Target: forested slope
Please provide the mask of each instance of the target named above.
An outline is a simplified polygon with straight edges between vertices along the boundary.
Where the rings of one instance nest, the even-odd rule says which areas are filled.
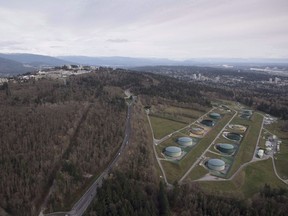
[[[106,77],[105,72],[100,72],[77,77],[71,77],[67,82],[51,80],[43,80],[5,84],[0,90],[0,116],[1,120],[0,129],[0,206],[12,215],[36,215],[49,189],[53,185],[53,193],[49,199],[48,210],[53,211],[69,207],[74,200],[70,197],[76,197],[75,193],[90,181],[90,177],[100,172],[107,164],[122,142],[126,112],[125,103],[122,90],[118,92],[108,91],[113,87],[105,84]]]

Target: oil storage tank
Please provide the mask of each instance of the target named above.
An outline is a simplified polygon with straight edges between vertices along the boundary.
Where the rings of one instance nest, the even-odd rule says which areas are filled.
[[[182,151],[181,148],[174,146],[168,146],[170,147],[166,147],[164,153],[166,156],[173,157],[177,157],[181,156]]]
[[[220,143],[216,145],[216,148],[221,152],[225,154],[232,154],[235,150],[235,148],[232,144]]]
[[[215,122],[211,120],[207,119],[203,120],[200,122],[200,123],[204,125],[209,127],[213,127],[215,124]]]
[[[240,142],[242,138],[242,136],[240,134],[232,132],[227,132],[229,133],[225,133],[224,136],[230,140]]]
[[[203,128],[199,127],[192,127],[191,129],[190,127],[190,132],[196,135],[203,135],[205,131]]]
[[[213,112],[209,114],[209,117],[213,119],[220,119],[221,117],[222,116],[218,113]]]
[[[182,146],[185,147],[194,145],[193,144],[193,139],[189,137],[180,137],[177,139],[177,143]]]
[[[223,160],[219,159],[209,159],[207,163],[208,168],[215,171],[221,171],[225,169],[225,162]]]

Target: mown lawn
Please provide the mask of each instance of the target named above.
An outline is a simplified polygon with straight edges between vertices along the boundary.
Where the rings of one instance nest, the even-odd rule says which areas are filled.
[[[288,171],[287,167],[288,163],[288,133],[282,130],[282,126],[286,123],[283,121],[277,121],[277,122],[265,127],[266,128],[272,133],[276,135],[282,142],[282,143],[280,146],[280,152],[275,155],[275,163],[277,170],[277,171],[281,178],[288,179]]]
[[[236,176],[230,181],[199,181],[197,182],[199,185],[205,192],[210,193],[221,195],[221,194],[226,196],[228,195],[242,197],[246,199],[251,197],[258,192],[263,188],[265,184],[269,184],[273,188],[284,188],[288,189],[288,186],[279,180],[275,175],[273,169],[272,163],[272,159],[268,159],[268,160],[256,162],[251,164],[247,166]]]
[[[150,116],[149,115],[152,126],[154,134],[154,136],[156,139],[160,139],[176,130],[180,129],[186,126],[188,124],[182,123],[184,122],[174,121],[169,119],[153,116],[154,115]]]
[[[192,170],[187,178],[191,180],[196,180],[202,177],[208,173],[208,170],[203,167],[204,166],[196,165],[198,166],[194,166],[196,167]]]
[[[252,159],[257,142],[259,133],[260,133],[263,117],[263,116],[255,112],[249,121],[245,120],[245,121],[249,122],[248,124],[248,128],[246,131],[245,135],[240,144],[239,147],[238,151],[235,157],[234,163],[233,163],[228,175],[228,177],[232,175],[233,175],[233,173],[237,171],[237,170],[243,163],[248,162]],[[241,122],[238,118],[236,122]],[[234,123],[234,121],[231,122]]]
[[[251,164],[244,168],[245,179],[243,184],[240,189],[243,193],[244,193],[245,197],[250,197],[254,194],[258,192],[265,184],[269,184],[270,186],[275,188],[280,187],[282,187],[288,189],[288,186],[279,180],[274,173],[273,169],[272,160],[273,159],[268,159],[268,160],[256,162]]]

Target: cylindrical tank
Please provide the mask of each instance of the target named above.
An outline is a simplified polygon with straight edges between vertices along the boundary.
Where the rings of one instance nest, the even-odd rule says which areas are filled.
[[[237,142],[241,141],[241,137],[242,139],[241,135],[237,133],[230,132],[225,134],[226,138],[227,138],[233,141],[237,141]]]
[[[213,127],[215,124],[215,122],[211,120],[207,119],[203,120],[200,122],[200,123],[204,125],[209,127]]]
[[[204,129],[200,127],[192,127],[190,130],[191,133],[198,135],[203,135],[204,133]]]
[[[221,117],[222,116],[218,113],[213,112],[209,114],[209,117],[213,119],[220,119]]]
[[[220,143],[221,144],[217,144],[216,147],[219,151],[226,154],[230,154],[234,152],[235,151],[235,147],[234,146],[230,144]]]
[[[234,125],[229,125],[230,128],[239,132],[245,132],[247,128],[244,126],[243,125],[239,125],[235,124],[236,125],[232,124]]]
[[[164,153],[166,156],[173,157],[177,157],[181,156],[181,152],[182,152],[181,148],[174,146],[168,146],[170,147],[166,147]]]
[[[207,163],[208,168],[215,171],[221,171],[225,169],[225,162],[223,160],[219,159],[209,159]]]
[[[177,143],[182,146],[184,146],[184,147],[193,145],[193,139],[189,137],[181,137],[177,139]]]

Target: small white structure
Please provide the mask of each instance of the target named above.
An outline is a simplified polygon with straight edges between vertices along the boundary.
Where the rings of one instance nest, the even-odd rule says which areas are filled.
[[[271,147],[267,147],[265,150],[265,154],[270,155],[272,152],[272,148]]]
[[[271,142],[267,140],[265,143],[266,148],[267,147],[271,147],[272,145],[272,143]]]
[[[259,158],[262,158],[264,154],[264,150],[263,149],[259,149],[257,154]]]

